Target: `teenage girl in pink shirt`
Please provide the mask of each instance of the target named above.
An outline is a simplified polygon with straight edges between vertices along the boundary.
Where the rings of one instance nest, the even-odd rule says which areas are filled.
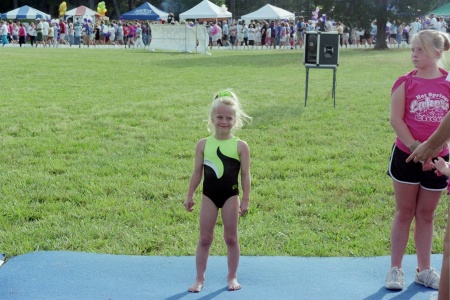
[[[388,173],[392,178],[396,204],[394,217],[391,229],[391,265],[385,280],[385,288],[393,290],[401,290],[404,285],[404,273],[402,265],[402,261],[408,242],[411,224],[414,218],[414,239],[417,255],[417,267],[415,271],[415,282],[431,288],[438,289],[440,276],[430,265],[434,222],[434,214],[443,190],[447,188],[446,177],[437,175],[432,168],[431,162],[424,163],[418,162],[406,162],[407,158],[421,143],[425,142],[438,127],[440,123],[449,110],[450,102],[450,84],[446,79],[449,73],[440,67],[440,62],[444,52],[450,50],[450,42],[447,34],[434,30],[424,30],[415,35],[412,40],[411,51],[411,58],[415,69],[407,74],[399,77],[392,88],[391,97],[391,109],[390,122],[397,136],[390,161]],[[444,143],[433,157],[440,156],[448,161],[448,146]]]

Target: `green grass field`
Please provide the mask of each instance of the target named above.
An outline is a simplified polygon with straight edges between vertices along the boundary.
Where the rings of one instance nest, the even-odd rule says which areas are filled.
[[[255,120],[236,134],[250,145],[252,157],[252,188],[249,214],[240,220],[240,239],[242,255],[342,256],[367,256],[390,255],[390,225],[394,210],[392,182],[386,173],[390,152],[395,136],[389,124],[390,89],[395,79],[412,68],[408,49],[395,49],[379,52],[361,49],[342,50],[337,74],[336,109],[331,98],[332,70],[316,69],[310,71],[308,104],[304,107],[305,75],[302,50],[212,51],[212,55],[160,52],[150,53],[143,50],[0,48],[1,68],[0,84],[1,138],[0,165],[0,251],[12,256],[39,250],[63,250],[136,255],[194,255],[198,236],[199,204],[193,213],[186,212],[183,205],[193,167],[195,145],[198,139],[207,136],[206,121],[213,94],[222,88],[233,88],[240,97],[245,110]],[[437,210],[433,253],[442,253],[447,206],[445,194]],[[211,255],[226,255],[221,223],[219,219]],[[415,253],[411,238],[406,252]],[[196,199],[198,205],[201,195],[197,190]]]

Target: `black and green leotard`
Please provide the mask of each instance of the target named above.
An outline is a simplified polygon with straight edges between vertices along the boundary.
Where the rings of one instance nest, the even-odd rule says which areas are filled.
[[[232,196],[239,195],[238,182],[238,177],[240,169],[240,160],[238,152],[238,142],[239,138],[235,137],[225,140],[219,140],[210,135],[206,140],[204,152],[204,169],[203,194],[212,200],[217,207],[221,208],[227,200]]]

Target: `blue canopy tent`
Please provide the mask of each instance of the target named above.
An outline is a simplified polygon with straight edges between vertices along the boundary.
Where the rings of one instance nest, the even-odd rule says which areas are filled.
[[[126,13],[122,14],[121,19],[128,20],[152,20],[167,19],[168,17],[168,13],[164,12],[153,6],[150,3],[146,2],[140,6]]]
[[[20,7],[0,15],[1,19],[34,19],[38,18],[45,19],[51,19],[51,15],[40,11],[29,6],[25,5],[25,6]]]

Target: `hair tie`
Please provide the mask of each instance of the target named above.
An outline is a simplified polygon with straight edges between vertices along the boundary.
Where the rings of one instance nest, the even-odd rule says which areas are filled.
[[[230,97],[234,99],[233,95],[230,91],[226,90],[221,90],[223,91],[219,91],[217,94],[216,99],[220,97]]]

